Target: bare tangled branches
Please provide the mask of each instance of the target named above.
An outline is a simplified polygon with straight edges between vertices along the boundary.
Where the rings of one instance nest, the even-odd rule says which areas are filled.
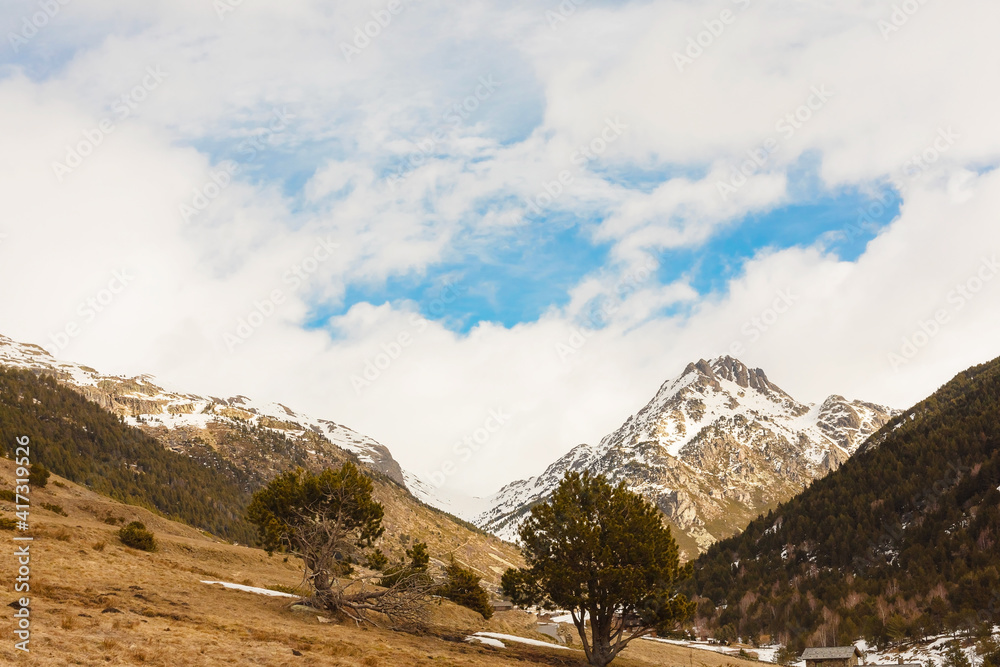
[[[425,616],[425,607],[435,586],[428,576],[413,575],[404,578],[388,588],[383,588],[374,584],[370,579],[363,578],[350,580],[345,586],[331,588],[326,598],[320,601],[324,608],[336,610],[359,623],[381,626],[386,625],[393,627],[415,627],[421,625]]]

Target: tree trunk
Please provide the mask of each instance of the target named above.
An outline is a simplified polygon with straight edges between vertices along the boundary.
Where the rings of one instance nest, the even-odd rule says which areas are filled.
[[[595,638],[591,652],[590,664],[599,667],[604,667],[610,663],[614,658],[611,647],[609,642]]]
[[[591,647],[590,664],[599,667],[604,667],[612,661],[614,657],[610,641],[611,619],[608,615],[592,611],[591,618]]]

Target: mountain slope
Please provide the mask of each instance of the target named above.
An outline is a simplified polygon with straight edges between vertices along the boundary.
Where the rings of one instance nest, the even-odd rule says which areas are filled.
[[[742,534],[714,545],[696,563],[694,591],[703,598],[699,611],[702,625],[731,625],[744,636],[766,634],[799,648],[806,644],[846,643],[863,636],[871,643],[883,646],[890,641],[936,634],[944,630],[1000,621],[1000,371],[999,359],[963,372],[930,397],[890,421],[842,467],[789,502],[752,522]]]
[[[134,425],[182,448],[187,436],[213,439],[210,434],[237,425],[247,428],[259,427],[294,440],[309,443],[313,449],[328,450],[330,445],[356,455],[359,460],[404,486],[404,473],[387,448],[370,438],[332,421],[298,414],[283,405],[275,403],[257,403],[244,396],[221,398],[169,391],[154,384],[150,375],[131,378],[103,375],[88,366],[59,361],[39,346],[19,343],[0,334],[0,365],[44,372]],[[170,436],[173,431],[180,436]]]
[[[17,536],[31,536],[30,593],[14,593],[12,574],[5,605],[26,594],[30,599],[30,658],[14,647],[18,637],[0,643],[0,664],[63,667],[70,665],[141,665],[145,667],[229,667],[239,665],[278,667],[510,667],[547,667],[579,665],[583,657],[577,642],[570,652],[539,631],[539,616],[518,610],[496,612],[488,622],[473,611],[439,598],[426,606],[423,632],[411,633],[357,625],[350,619],[288,608],[295,600],[230,589],[204,582],[219,581],[287,591],[302,584],[301,560],[267,555],[263,550],[228,544],[134,506],[123,505],[54,475],[46,487],[32,489],[31,530]],[[669,644],[634,641],[614,664],[620,667],[647,667],[688,664],[690,649]],[[155,533],[158,550],[152,554],[125,547],[116,535],[121,523],[139,520]],[[761,667],[749,661],[706,651],[695,651],[699,667]],[[462,640],[480,631],[523,637],[540,643],[532,646],[505,640],[502,648]],[[13,489],[14,462],[0,457],[0,488]],[[0,496],[0,517],[13,517],[14,503]],[[3,540],[11,540],[12,531],[0,531]],[[115,525],[107,524],[106,517],[116,517]],[[4,563],[18,564],[12,554]]]
[[[476,612],[439,598],[426,606],[426,631],[416,634],[356,625],[352,620],[322,613],[288,609],[293,599],[222,588],[212,580],[275,590],[302,590],[302,563],[296,557],[269,556],[261,549],[233,545],[133,505],[122,504],[54,474],[46,487],[31,488],[30,531],[0,531],[12,554],[11,537],[30,537],[30,591],[13,592],[13,575],[3,603],[12,617],[19,598],[30,598],[30,658],[15,647],[16,637],[0,644],[0,664],[63,667],[70,665],[141,665],[149,667],[248,665],[291,666],[468,665],[499,667],[515,662],[520,665],[550,665],[559,648],[510,646],[502,652],[460,640],[476,631],[511,633],[542,640],[533,615],[520,611],[499,612],[487,622]],[[141,520],[155,535],[158,550],[151,554],[124,546],[116,534],[122,524]],[[8,459],[0,458],[0,488],[13,489],[16,466]],[[0,516],[14,518],[14,502],[0,496]],[[650,666],[663,663],[653,659],[631,664]],[[4,562],[18,566],[13,555]]]
[[[316,470],[354,460],[374,478],[376,497],[385,507],[383,552],[398,558],[415,540],[427,542],[432,557],[445,561],[450,554],[477,571],[487,585],[496,588],[503,570],[521,563],[518,549],[414,498],[407,488],[364,457],[364,453],[378,454],[368,447],[358,454],[331,443],[324,434],[287,423],[277,424],[266,415],[243,412],[217,401],[210,412],[182,413],[203,422],[172,424],[177,399],[170,398],[162,414],[149,416],[166,396],[144,379],[106,378],[87,368],[57,363],[55,371],[40,364],[14,366],[0,361],[0,451],[9,456],[16,437],[28,436],[34,444],[32,458],[58,474],[117,500],[151,509],[217,535],[246,544],[256,542],[256,530],[243,519],[251,494],[279,473],[298,466]],[[63,379],[74,374],[97,379],[90,385]],[[140,405],[142,392],[152,399]],[[362,446],[367,442],[362,436],[355,436]]]
[[[255,540],[255,531],[238,510],[246,505],[249,495],[246,475],[213,452],[206,452],[200,461],[164,449],[159,442],[138,430],[123,425],[117,417],[47,377],[37,377],[29,371],[0,367],[0,452],[12,458],[17,437],[29,437],[32,462],[41,463],[54,472],[117,500],[157,510],[168,516],[229,539],[246,543]]]
[[[539,477],[510,483],[490,499],[490,509],[474,520],[477,525],[511,540],[532,505],[549,496],[566,472],[586,469],[607,475],[614,482],[623,481],[655,503],[669,519],[687,556],[692,557],[716,540],[733,534],[761,511],[787,499],[847,460],[868,436],[884,424],[893,411],[882,406],[831,396],[818,406],[799,403],[769,380],[761,369],[750,369],[731,356],[689,364],[679,378],[666,382],[648,404],[597,445],[579,445],[554,463]]]

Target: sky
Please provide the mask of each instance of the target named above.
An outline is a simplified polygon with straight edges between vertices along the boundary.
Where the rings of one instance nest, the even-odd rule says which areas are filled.
[[[998,4],[990,0],[751,0],[622,2],[587,0],[529,2],[146,0],[6,0],[0,15],[0,333],[112,374],[152,373],[167,387],[216,396],[247,395],[345,424],[386,444],[403,467],[455,497],[480,496],[540,471],[571,447],[611,433],[689,362],[730,354],[765,372],[800,401],[817,402],[834,393],[905,409],[962,370],[1000,356],[1000,128]],[[476,444],[472,457],[456,453],[467,438]]]

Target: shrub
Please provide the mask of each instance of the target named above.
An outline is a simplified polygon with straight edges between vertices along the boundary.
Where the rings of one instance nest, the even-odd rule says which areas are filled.
[[[31,486],[40,488],[46,486],[51,473],[40,463],[34,463],[30,466],[29,473],[29,483]]]
[[[16,522],[12,519],[4,517],[0,517],[0,530],[14,530],[16,527]]]
[[[947,667],[971,667],[970,662],[957,641],[953,641],[948,646],[944,665]]]
[[[480,578],[471,570],[463,567],[455,561],[453,556],[450,563],[446,569],[447,581],[438,590],[439,595],[456,603],[478,612],[487,620],[493,616],[493,609],[488,592],[480,584]]]
[[[1000,641],[994,639],[991,632],[989,637],[981,639],[977,644],[977,651],[982,658],[981,667],[1000,667]]]
[[[290,586],[279,584],[274,584],[270,585],[266,585],[265,588],[274,591],[299,596],[301,597],[303,592],[298,586]]]
[[[137,549],[151,552],[156,550],[156,543],[153,533],[147,530],[143,523],[134,521],[119,529],[118,534],[120,541],[127,546]]]
[[[15,502],[16,497],[14,491],[7,489],[0,489],[0,500],[3,500],[11,502]]]
[[[775,660],[780,665],[788,665],[798,660],[798,653],[793,650],[788,646],[782,645],[777,652]]]
[[[387,570],[379,581],[379,585],[388,588],[396,586],[403,582],[408,582],[414,585],[425,585],[430,583],[430,577],[427,573],[430,558],[426,543],[416,541],[412,549],[406,550],[406,557],[410,559],[409,563],[404,561]]]
[[[64,516],[68,516],[67,512],[65,511],[63,507],[57,504],[47,503],[42,503],[42,507],[47,510],[60,515]]]
[[[726,624],[717,631],[714,638],[724,645],[729,645],[736,641],[737,635],[735,628],[732,624]]]
[[[389,560],[380,549],[376,549],[369,554],[366,559],[365,565],[370,569],[378,571],[384,571],[389,564]]]

